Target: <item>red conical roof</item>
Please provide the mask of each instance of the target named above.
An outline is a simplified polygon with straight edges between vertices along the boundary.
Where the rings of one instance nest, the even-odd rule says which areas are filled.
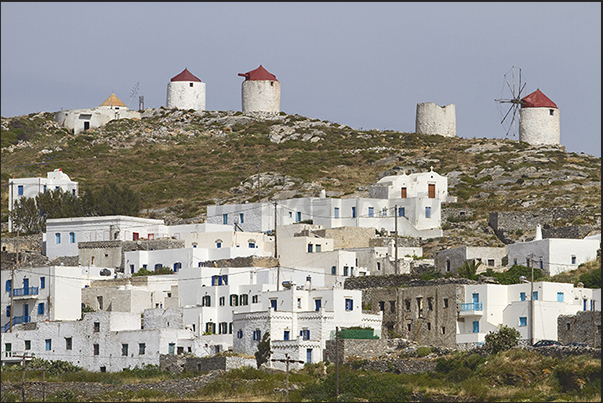
[[[522,103],[522,108],[533,107],[539,107],[558,108],[556,104],[538,89],[532,93],[521,99]]]
[[[250,71],[246,73],[240,73],[238,74],[239,76],[246,77],[246,81],[249,80],[268,80],[277,81],[276,76],[270,73],[260,65],[257,69]]]
[[[181,73],[173,77],[170,81],[192,81],[201,82],[201,80],[195,76],[186,68],[181,72]]]

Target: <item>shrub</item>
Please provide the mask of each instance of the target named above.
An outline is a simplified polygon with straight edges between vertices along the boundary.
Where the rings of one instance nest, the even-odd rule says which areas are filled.
[[[424,357],[430,354],[432,351],[431,347],[423,346],[419,346],[416,351],[419,358],[420,357]]]
[[[502,351],[505,351],[517,345],[521,333],[514,328],[502,325],[497,332],[489,332],[485,337],[485,343],[486,347],[492,354],[496,354]]]

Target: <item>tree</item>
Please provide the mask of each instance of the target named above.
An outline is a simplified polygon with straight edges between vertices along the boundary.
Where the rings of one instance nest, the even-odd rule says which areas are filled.
[[[43,232],[43,228],[45,225],[45,220],[41,215],[34,199],[32,198],[21,198],[15,202],[13,209],[10,213],[10,216],[13,223],[13,230],[26,234]]]
[[[499,352],[507,350],[517,345],[520,336],[520,332],[514,328],[502,325],[497,332],[489,332],[485,337],[485,345],[488,350],[493,354],[497,354]]]
[[[130,189],[127,185],[119,186],[113,182],[105,185],[95,192],[91,191],[85,193],[82,198],[87,215],[101,216],[110,215],[121,215],[138,216],[141,206],[141,200],[139,194]]]
[[[458,270],[458,272],[461,277],[467,278],[473,280],[477,280],[478,278],[477,272],[478,268],[482,265],[483,262],[472,259],[473,260],[468,260],[464,262],[462,266]]]
[[[255,352],[256,363],[258,370],[261,365],[268,362],[272,353],[270,349],[270,335],[267,331],[263,336],[261,341],[259,342],[257,347],[258,351]]]

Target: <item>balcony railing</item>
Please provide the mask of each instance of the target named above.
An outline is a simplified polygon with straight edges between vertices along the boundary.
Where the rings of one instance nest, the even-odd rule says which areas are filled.
[[[461,312],[470,311],[483,311],[483,303],[478,302],[474,302],[472,303],[461,303],[460,306],[460,310]]]
[[[16,316],[18,317],[13,317],[13,326],[18,324],[27,323],[31,322],[31,316]],[[6,323],[2,329],[2,332],[6,333],[10,328],[10,322]]]
[[[26,288],[19,288],[13,289],[13,296],[29,296],[27,295],[37,296],[39,293],[39,287],[28,287]]]

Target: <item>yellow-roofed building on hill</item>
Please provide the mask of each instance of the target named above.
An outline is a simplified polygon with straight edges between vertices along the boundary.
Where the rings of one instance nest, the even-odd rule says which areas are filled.
[[[100,127],[113,120],[118,119],[141,119],[141,112],[130,110],[113,92],[111,95],[96,108],[88,109],[84,109],[62,110],[55,113],[55,120],[61,125],[76,134],[89,129]]]

